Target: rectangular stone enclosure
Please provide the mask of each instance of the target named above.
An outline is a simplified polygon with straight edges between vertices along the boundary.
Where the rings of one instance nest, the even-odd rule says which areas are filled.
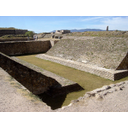
[[[51,47],[52,46],[50,41],[23,41],[25,42],[20,41],[18,42],[12,42],[0,43],[0,67],[1,67],[13,77],[30,91],[34,94],[41,94],[47,91],[52,88],[53,90],[54,88],[54,92],[58,93],[69,93],[69,89],[70,87],[70,91],[77,91],[83,89],[77,83],[73,82],[67,82],[72,84],[67,85],[65,84],[63,88],[62,85],[62,84],[58,82],[55,78],[50,77],[44,74],[39,70],[41,69],[33,69],[30,63],[30,66],[24,63],[24,64],[17,60],[13,58],[8,56],[9,55],[13,56],[18,55],[31,54],[44,53],[48,51]],[[64,79],[63,76],[62,79]],[[68,80],[67,80],[65,81],[70,81]],[[64,91],[65,89],[65,92]]]

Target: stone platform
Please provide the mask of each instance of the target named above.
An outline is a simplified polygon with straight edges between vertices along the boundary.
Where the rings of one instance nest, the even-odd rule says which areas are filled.
[[[83,71],[93,74],[94,74],[98,76],[102,77],[106,79],[109,79],[113,81],[118,80],[127,76],[128,76],[128,70],[121,70],[107,69],[99,67],[95,65],[85,64],[87,63],[78,62],[70,60],[63,59],[58,57],[55,57],[44,54],[40,54],[35,57],[37,57],[42,59],[47,60],[54,62],[70,67]]]

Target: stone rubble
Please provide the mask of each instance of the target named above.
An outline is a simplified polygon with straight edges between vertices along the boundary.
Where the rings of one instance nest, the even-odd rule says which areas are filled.
[[[106,100],[108,95],[109,96],[112,98],[110,99],[114,99],[114,97],[111,97],[112,94],[113,96],[115,92],[121,93],[121,90],[123,94],[123,89],[124,91],[127,86],[128,88],[128,81],[123,81],[125,82],[121,82],[116,84],[106,85],[101,88],[96,89],[92,91],[88,92],[82,97],[80,97],[76,100],[71,101],[71,103],[67,106],[65,106],[57,110],[58,111],[76,111],[76,107],[78,111],[79,108],[79,111],[94,111],[97,109],[91,110],[92,109],[87,109],[86,106],[84,106],[85,103],[90,101],[99,102],[97,101],[101,102]],[[106,110],[102,109],[102,105],[100,109],[99,107],[99,111],[104,111]],[[92,103],[88,103],[88,106],[91,106]],[[109,105],[110,107],[114,105],[114,103]],[[116,106],[115,104],[115,108],[116,107],[118,106],[115,102]],[[127,110],[128,112],[128,108],[124,108],[126,109],[125,111]],[[115,101],[116,102],[117,99],[115,99]],[[120,110],[120,111],[124,111],[122,110],[124,109]],[[94,107],[93,104],[92,107]],[[82,108],[81,106],[82,103]],[[120,103],[121,105],[121,102]]]

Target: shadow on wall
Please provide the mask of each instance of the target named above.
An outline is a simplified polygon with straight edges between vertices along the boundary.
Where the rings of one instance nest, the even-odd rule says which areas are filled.
[[[48,93],[46,92],[44,93],[43,93],[37,96],[39,97],[39,98],[49,106],[50,106],[52,110],[54,110],[58,108],[61,108],[63,103],[65,100],[67,94],[60,95],[55,97],[50,97],[52,96]]]
[[[76,84],[72,84],[74,85],[71,85],[59,88],[50,88],[50,90],[48,90],[48,91],[38,95],[37,96],[44,102],[49,106],[50,106],[52,110],[54,110],[62,107],[64,100],[65,102],[65,98],[66,98],[68,93],[80,91],[84,90],[85,89],[80,86],[81,85]]]

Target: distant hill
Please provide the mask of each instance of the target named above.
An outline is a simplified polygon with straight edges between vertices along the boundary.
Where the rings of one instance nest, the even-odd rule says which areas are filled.
[[[79,32],[92,31],[104,31],[106,30],[96,29],[72,29],[69,31],[74,32]],[[55,30],[51,31],[53,32],[57,31]]]
[[[79,32],[92,31],[103,31],[105,30],[97,29],[73,29],[69,31],[74,32]]]

